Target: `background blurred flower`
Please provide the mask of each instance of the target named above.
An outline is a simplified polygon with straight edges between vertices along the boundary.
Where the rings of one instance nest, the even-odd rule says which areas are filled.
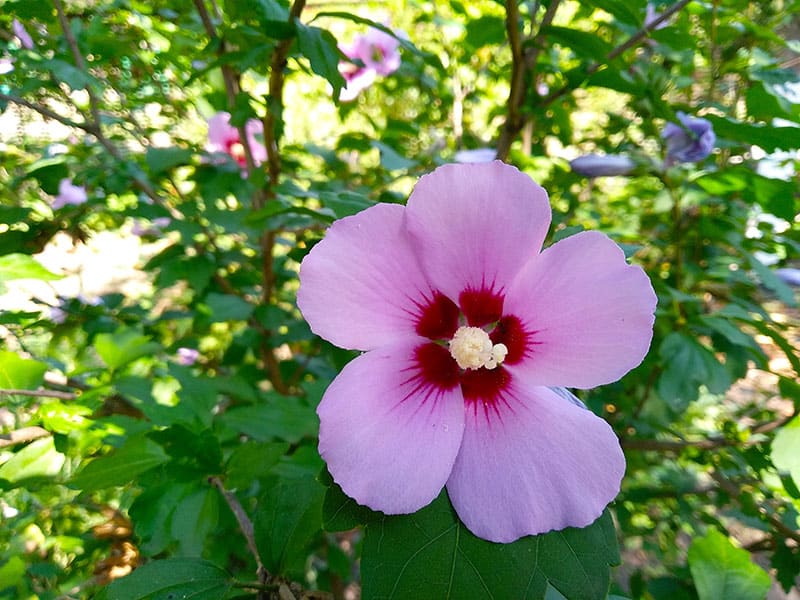
[[[601,155],[592,153],[578,157],[570,162],[571,169],[576,173],[589,177],[628,175],[636,168],[636,164],[633,160],[626,156],[620,155]]]
[[[53,210],[57,210],[67,205],[79,205],[85,203],[88,199],[85,187],[73,185],[71,178],[63,178],[59,184],[59,192],[52,203],[51,206]]]
[[[212,153],[217,152],[229,155],[243,168],[246,164],[246,154],[238,129],[230,124],[231,115],[226,112],[219,112],[208,119],[208,139],[207,150]],[[245,133],[255,166],[260,166],[267,158],[266,148],[256,137],[263,134],[263,123],[256,119],[249,119],[245,125]]]
[[[472,149],[460,150],[455,153],[453,158],[456,163],[480,163],[493,161],[496,157],[496,150],[493,148],[481,148],[477,149]]]
[[[32,38],[23,25],[18,19],[14,19],[12,23],[12,28],[15,35],[19,40],[21,44],[24,48],[29,50],[34,48],[34,42]]]
[[[397,70],[401,62],[399,50],[399,41],[394,37],[378,29],[371,28],[364,34],[356,37],[350,45],[340,46],[340,50],[351,60],[339,62],[339,71],[345,79],[345,85],[340,94],[339,100],[345,102],[355,99],[361,91],[373,84],[378,74],[385,76]]]
[[[698,162],[709,156],[714,148],[716,137],[711,122],[702,118],[691,117],[680,111],[676,113],[680,123],[667,122],[661,136],[666,141],[667,149],[667,159],[671,162]]]
[[[0,75],[9,73],[14,70],[14,61],[9,58],[0,58]]]
[[[176,361],[180,364],[184,366],[191,366],[195,364],[200,355],[199,351],[195,349],[183,347],[179,347],[176,352]]]

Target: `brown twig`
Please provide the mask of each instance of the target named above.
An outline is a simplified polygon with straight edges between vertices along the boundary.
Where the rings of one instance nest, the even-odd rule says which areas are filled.
[[[611,50],[604,60],[594,63],[588,67],[584,75],[584,81],[603,67],[618,57],[626,51],[636,46],[661,24],[666,21],[693,0],[680,0],[671,6],[651,22],[645,25],[624,42],[620,44]],[[539,106],[546,106],[570,92],[574,88],[568,84],[541,99]]]
[[[51,390],[37,390],[15,389],[0,389],[0,397],[11,395],[18,395],[31,397],[54,398],[66,400],[73,400],[78,396],[74,393]]]
[[[761,504],[758,508],[763,517],[781,534],[786,537],[791,539],[800,544],[800,531],[790,528],[777,516],[772,508]],[[710,474],[713,479],[718,483],[720,488],[728,494],[731,498],[738,499],[741,494],[739,487],[733,482],[716,470],[712,470]]]
[[[243,507],[234,493],[226,489],[220,478],[216,476],[209,477],[209,482],[217,488],[222,495],[237,521],[240,529],[245,538],[249,550],[256,562],[257,566],[257,574],[259,582],[262,586],[267,586],[270,582],[271,577],[261,560],[256,543],[253,524]],[[262,590],[258,594],[259,600],[266,600],[267,596],[266,592]]]
[[[0,434],[0,448],[8,447],[19,444],[33,441],[50,436],[50,432],[40,427],[34,427],[27,427],[16,430],[6,434]]]
[[[526,80],[526,74],[529,69],[535,68],[536,62],[543,46],[545,29],[552,23],[561,0],[552,0],[546,11],[538,30],[536,43],[532,44],[528,51],[524,50],[519,22],[520,16],[517,0],[506,0],[506,28],[512,55],[512,72],[508,102],[506,122],[501,132],[497,147],[497,159],[506,160],[512,143],[526,123],[526,117],[522,110],[527,92],[528,84]]]

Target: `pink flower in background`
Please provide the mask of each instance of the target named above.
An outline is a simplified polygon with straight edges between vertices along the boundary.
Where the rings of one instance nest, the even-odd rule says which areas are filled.
[[[401,59],[399,48],[400,43],[397,38],[385,32],[375,28],[370,28],[365,35],[359,37],[356,42],[357,50],[357,55],[363,62],[366,67],[373,70],[380,75],[386,76],[394,72],[400,67]]]
[[[339,65],[339,71],[345,79],[345,85],[340,94],[339,101],[348,102],[356,98],[360,92],[373,84],[379,74],[385,76],[397,70],[401,62],[399,50],[399,41],[392,36],[378,29],[370,28],[366,34],[356,37],[352,44],[340,47],[343,53],[352,61],[360,61],[363,66],[350,62],[341,61]]]
[[[180,365],[187,366],[193,366],[198,359],[200,355],[199,351],[195,349],[183,347],[179,347],[176,352],[176,360]]]
[[[617,380],[643,360],[651,341],[656,295],[641,268],[628,265],[620,248],[602,233],[584,231],[540,251],[550,223],[551,213],[546,192],[526,175],[499,161],[489,163],[443,166],[419,180],[406,205],[380,204],[336,222],[302,262],[297,303],[315,333],[340,347],[365,351],[344,368],[327,390],[319,406],[320,450],[335,481],[357,502],[389,514],[411,513],[430,503],[445,485],[458,516],[474,534],[494,542],[509,542],[526,535],[591,524],[618,492],[626,462],[611,426],[552,387],[588,388]]]
[[[21,22],[15,18],[12,23],[12,27],[14,34],[19,40],[23,48],[30,50],[34,48],[34,41]]]
[[[0,58],[0,75],[6,74],[12,72],[14,69],[14,61],[9,58]]]
[[[245,150],[240,137],[238,129],[230,124],[230,114],[226,112],[218,112],[208,120],[208,143],[207,148],[209,152],[217,152],[229,155],[243,168],[246,164]],[[245,132],[255,165],[259,166],[267,159],[266,146],[257,139],[257,135],[263,135],[263,124],[258,119],[249,119],[245,125]]]
[[[52,210],[57,210],[67,205],[79,205],[85,203],[88,199],[85,187],[73,185],[71,178],[63,178],[59,184],[59,192],[51,204]]]

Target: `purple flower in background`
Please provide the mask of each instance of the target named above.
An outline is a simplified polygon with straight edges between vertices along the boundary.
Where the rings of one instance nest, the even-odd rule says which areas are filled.
[[[775,270],[775,275],[783,281],[788,284],[794,286],[800,286],[800,269],[788,267],[784,267]]]
[[[356,98],[361,91],[373,84],[378,74],[385,76],[397,70],[401,62],[399,50],[399,41],[394,37],[378,29],[370,28],[366,34],[359,36],[349,45],[339,47],[350,61],[342,61],[339,65],[339,70],[345,80],[345,85],[340,94],[340,101],[347,102]],[[360,60],[361,65],[357,64]]]
[[[14,69],[14,61],[9,58],[0,58],[0,75],[6,74],[12,72]]]
[[[716,137],[711,122],[702,118],[691,117],[680,111],[676,113],[681,125],[669,121],[662,132],[661,137],[666,141],[668,162],[698,162],[708,157],[714,148]]]
[[[480,148],[478,149],[469,149],[457,151],[453,158],[456,163],[479,163],[490,162],[495,160],[497,154],[495,148]]]
[[[59,192],[51,204],[52,210],[57,210],[67,205],[79,205],[85,203],[88,199],[85,187],[73,185],[71,178],[63,178],[59,184]]]
[[[636,163],[627,156],[619,155],[609,155],[587,154],[570,161],[570,167],[576,173],[589,177],[629,175],[636,167]]]
[[[646,11],[644,23],[645,26],[649,26],[656,20],[661,17],[660,13],[656,12],[654,5],[649,1],[646,6]],[[669,19],[660,23],[653,28],[653,30],[659,30],[664,28],[668,26]]]
[[[195,349],[183,347],[179,347],[176,352],[176,360],[180,365],[187,366],[191,366],[195,364],[200,355],[199,351]]]
[[[21,22],[15,18],[12,23],[12,27],[14,34],[19,40],[23,48],[30,50],[34,48],[34,41]]]
[[[587,388],[615,381],[641,362],[651,342],[656,296],[642,269],[627,264],[622,249],[600,232],[581,232],[539,252],[550,225],[551,211],[546,192],[519,170],[498,160],[490,163],[445,165],[419,180],[406,205],[379,204],[336,222],[302,262],[297,304],[314,332],[338,346],[365,352],[348,364],[329,386],[317,410],[320,420],[319,450],[336,482],[357,502],[389,514],[411,513],[430,503],[445,485],[458,516],[474,534],[494,542],[510,542],[523,536],[592,523],[617,494],[626,464],[616,436],[607,423],[551,386]]]
[[[241,140],[238,129],[230,124],[230,114],[226,112],[218,112],[208,120],[208,139],[207,150],[212,153],[217,152],[229,155],[242,167],[246,166],[246,158],[244,146]],[[249,119],[245,124],[245,133],[255,166],[260,166],[267,158],[266,148],[256,137],[263,134],[263,123],[256,119]]]

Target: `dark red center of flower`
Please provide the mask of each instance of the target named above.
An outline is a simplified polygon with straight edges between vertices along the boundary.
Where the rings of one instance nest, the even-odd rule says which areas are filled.
[[[426,386],[441,390],[448,390],[460,385],[466,403],[494,404],[500,400],[501,394],[508,386],[511,380],[511,374],[502,364],[512,365],[526,357],[535,343],[532,339],[533,332],[527,331],[520,319],[513,315],[503,315],[504,295],[490,288],[465,289],[459,296],[459,304],[455,303],[442,293],[437,292],[418,305],[416,332],[432,341],[417,348],[415,359],[418,376]],[[447,344],[462,326],[484,329],[493,344],[504,344],[508,351],[503,363],[493,368],[461,369],[451,353]]]
[[[226,146],[227,152],[239,165],[244,166],[246,163],[246,158],[244,146],[239,139],[233,139],[226,142]]]

